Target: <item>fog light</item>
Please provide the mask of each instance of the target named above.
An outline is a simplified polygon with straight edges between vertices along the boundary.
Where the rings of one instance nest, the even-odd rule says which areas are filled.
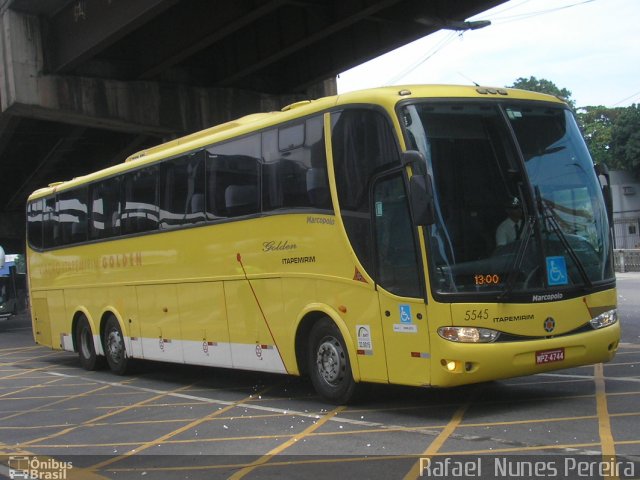
[[[456,368],[456,362],[454,361],[449,361],[446,366],[449,371],[454,371]]]
[[[617,309],[612,309],[601,314],[590,320],[590,325],[591,323],[592,328],[597,329],[603,328],[612,325],[616,323],[618,319],[617,314]]]

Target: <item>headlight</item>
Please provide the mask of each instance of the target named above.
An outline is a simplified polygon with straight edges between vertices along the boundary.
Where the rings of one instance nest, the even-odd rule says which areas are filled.
[[[591,325],[594,329],[599,329],[604,327],[609,326],[617,322],[618,319],[617,314],[617,309],[612,309],[601,314],[589,321]]]
[[[438,334],[443,338],[452,342],[469,343],[490,343],[495,341],[499,337],[500,332],[491,329],[470,327],[440,327],[438,330]]]

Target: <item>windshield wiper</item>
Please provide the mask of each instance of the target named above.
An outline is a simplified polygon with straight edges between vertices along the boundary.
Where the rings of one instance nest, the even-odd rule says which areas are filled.
[[[545,203],[541,196],[539,188],[536,185],[535,190],[536,199],[540,211],[543,215],[544,220],[550,225],[554,233],[557,235],[566,251],[574,263],[584,283],[588,287],[592,287],[592,283],[586,271],[582,262],[574,250],[569,243],[564,233],[560,227],[551,210]]]
[[[514,286],[519,274],[520,268],[525,257],[525,254],[534,229],[535,219],[532,215],[528,215],[527,217],[520,236],[520,243],[515,257],[509,270],[509,273],[503,291],[499,296],[499,300],[509,296]]]

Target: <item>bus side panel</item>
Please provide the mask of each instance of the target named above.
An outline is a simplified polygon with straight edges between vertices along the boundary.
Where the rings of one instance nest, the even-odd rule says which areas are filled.
[[[243,369],[282,373],[287,373],[278,349],[280,338],[271,325],[277,318],[282,316],[282,295],[280,278],[269,280],[253,280],[250,285],[247,280],[229,281],[224,282],[225,297],[226,301],[233,367]],[[258,304],[251,289],[252,285],[255,290],[260,306]],[[269,324],[264,322],[261,306]]]
[[[49,310],[47,298],[45,292],[33,292],[31,299],[31,310],[34,339],[38,344],[54,348],[51,339],[51,329],[49,317]]]
[[[143,354],[145,359],[157,360],[178,363],[184,362],[182,346],[177,294],[175,285],[171,284],[164,285],[153,285],[137,286],[136,291],[141,335],[143,343]]]
[[[341,314],[343,320],[349,331],[353,348],[357,353],[355,358],[350,359],[352,363],[358,362],[361,380],[380,383],[387,383],[388,379],[385,346],[377,292],[371,286],[355,282],[351,285],[347,282],[317,281],[318,297],[320,301],[329,305]]]
[[[180,317],[180,325],[182,334],[184,359],[185,363],[192,364],[226,367],[232,367],[228,328],[223,283],[221,282],[203,282],[177,285]]]
[[[49,339],[45,344],[50,346],[55,349],[63,349],[63,336],[69,333],[71,326],[71,322],[66,316],[64,298],[64,294],[62,290],[50,290],[46,292],[46,309],[48,316],[47,322],[49,330],[48,334],[46,334],[47,327],[44,327],[42,331]]]

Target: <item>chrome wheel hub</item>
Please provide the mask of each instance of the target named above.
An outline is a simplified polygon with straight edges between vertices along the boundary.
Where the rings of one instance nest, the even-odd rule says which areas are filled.
[[[322,378],[328,383],[334,385],[338,383],[342,379],[345,367],[345,358],[344,351],[339,342],[334,339],[326,339],[318,348],[316,361],[318,370]]]

